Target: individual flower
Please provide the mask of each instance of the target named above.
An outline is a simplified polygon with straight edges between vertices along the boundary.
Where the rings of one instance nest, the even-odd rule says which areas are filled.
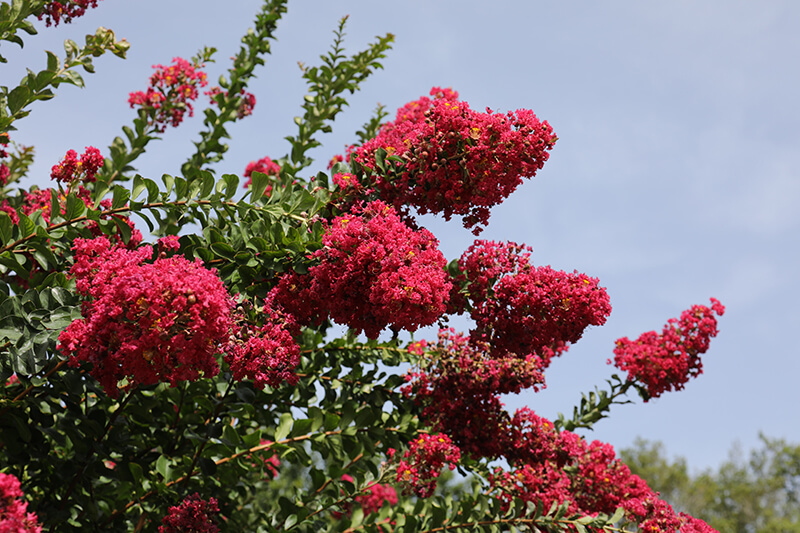
[[[21,489],[19,480],[15,476],[8,474],[0,473],[0,532],[7,533],[40,533],[42,529],[35,514],[27,512],[28,503],[23,500],[23,493]]]
[[[404,486],[409,491],[423,498],[430,497],[435,490],[441,470],[447,465],[452,471],[461,458],[460,451],[445,434],[427,434],[423,433],[410,442],[409,447],[397,464],[397,470],[396,481]]]
[[[63,0],[59,1],[52,1],[45,4],[38,16],[39,21],[44,19],[48,27],[52,25],[57,26],[60,22],[69,23],[75,18],[83,16],[87,9],[97,7],[98,0]]]
[[[198,87],[207,86],[206,75],[203,71],[199,70],[203,65],[196,62],[190,62],[179,57],[173,59],[173,64],[168,66],[160,65],[153,66],[156,71],[150,78],[150,86],[146,92],[139,91],[130,93],[128,101],[131,107],[140,106],[146,113],[149,119],[149,123],[156,132],[164,132],[168,124],[176,127],[182,122],[186,112],[191,118],[194,110],[192,102],[198,98]]]
[[[96,173],[104,165],[104,159],[99,150],[91,146],[86,148],[84,153],[78,158],[77,152],[73,150],[69,150],[62,161],[51,168],[51,178],[56,181],[68,184],[78,181],[85,183],[94,182]]]
[[[159,533],[216,533],[220,531],[215,520],[220,511],[217,500],[213,497],[206,501],[200,498],[198,492],[193,495],[185,499],[177,506],[170,507],[167,515],[163,517],[162,524],[159,528]]]
[[[711,338],[717,335],[717,320],[715,316],[723,316],[725,309],[718,300],[711,298],[711,308],[701,305],[695,305],[681,314],[680,318],[671,318],[660,334],[653,331],[643,333],[634,342],[626,337],[616,340],[614,364],[620,369],[628,372],[628,380],[643,384],[651,398],[656,398],[666,391],[682,390],[689,379],[702,373],[702,363],[700,355],[707,351]]]
[[[243,187],[248,189],[252,182],[251,176],[253,172],[259,172],[271,176],[278,176],[280,172],[280,166],[270,158],[266,156],[256,161],[251,161],[246,167],[244,173],[244,177],[248,178]],[[268,196],[271,192],[272,186],[268,184],[263,195]]]
[[[369,338],[376,338],[385,327],[412,331],[435,322],[445,311],[450,288],[445,271],[445,258],[439,250],[436,238],[425,229],[411,229],[392,208],[379,200],[362,207],[355,206],[349,213],[336,217],[328,224],[322,239],[323,247],[311,256],[319,263],[310,268],[307,275],[292,273],[283,275],[273,293],[274,299],[303,324],[318,323],[327,318],[348,326],[356,332],[364,331]]]
[[[152,262],[146,262],[154,253],[149,245],[130,251],[103,236],[93,239],[75,239],[75,263],[69,273],[75,279],[78,292],[83,296],[82,318],[72,322],[59,336],[59,349],[70,357],[70,366],[91,363],[90,374],[99,381],[109,396],[116,397],[121,390],[168,381],[173,387],[180,381],[215,375],[219,370],[214,354],[227,342],[231,324],[231,299],[215,271],[206,269],[199,261],[191,262],[181,256],[161,257]]]
[[[467,229],[488,222],[490,208],[506,199],[525,178],[533,177],[548,158],[556,139],[550,124],[541,121],[529,110],[522,109],[504,114],[495,113],[488,109],[483,113],[472,110],[467,103],[458,100],[458,93],[436,87],[431,90],[432,99],[424,97],[401,108],[394,121],[383,125],[377,136],[356,149],[353,155],[354,160],[371,171],[374,185],[383,199],[398,208],[411,204],[421,213],[442,213],[448,221],[453,215],[462,215]],[[377,157],[378,149],[400,159],[402,163],[386,162],[394,166],[394,172],[387,174],[381,170]]]

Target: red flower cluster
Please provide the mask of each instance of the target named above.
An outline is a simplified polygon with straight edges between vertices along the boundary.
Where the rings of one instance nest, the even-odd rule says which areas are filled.
[[[150,118],[150,122],[157,132],[164,132],[168,123],[177,128],[183,119],[186,112],[193,117],[193,106],[191,102],[198,98],[198,88],[207,85],[206,74],[198,69],[203,65],[194,64],[179,57],[173,59],[173,64],[169,66],[159,65],[152,66],[157,71],[150,77],[150,86],[146,92],[139,91],[130,93],[128,101],[131,107],[139,106],[146,111]]]
[[[261,458],[263,462],[266,471],[271,479],[277,477],[281,465],[280,460],[274,452],[270,450],[264,453]],[[274,442],[267,439],[260,439],[260,445],[268,445]]]
[[[0,186],[6,185],[8,178],[10,174],[10,170],[8,166],[4,163],[0,162]],[[8,157],[8,152],[4,149],[9,143],[0,141],[0,159]]]
[[[531,111],[522,109],[504,114],[472,111],[467,103],[458,101],[457,93],[448,89],[433,88],[430,93],[434,99],[424,97],[401,108],[394,121],[384,125],[377,136],[355,150],[352,158],[373,172],[374,185],[383,199],[399,208],[407,204],[415,206],[421,213],[442,213],[448,221],[454,214],[464,216],[464,225],[468,228],[487,223],[491,207],[501,202],[511,194],[525,177],[533,177],[548,158],[556,138],[549,124],[538,120]],[[375,158],[379,148],[405,161],[397,176],[388,177],[379,173]]]
[[[38,16],[39,20],[45,19],[46,25],[48,27],[52,25],[57,26],[60,22],[69,23],[75,18],[83,16],[88,8],[92,8],[97,7],[98,0],[64,0],[60,1],[52,1],[48,3],[42,8],[42,12]]]
[[[306,276],[292,272],[283,276],[273,293],[275,300],[296,317],[301,324],[319,323],[328,317],[374,339],[386,326],[412,331],[435,322],[445,311],[450,287],[445,270],[446,260],[438,248],[438,240],[425,229],[414,230],[405,223],[391,207],[380,201],[374,201],[363,207],[354,207],[348,214],[335,217],[329,224],[322,239],[323,247],[312,255],[320,263],[310,268]]]
[[[0,532],[5,533],[40,533],[42,529],[35,514],[27,512],[28,503],[22,499],[23,493],[21,490],[19,481],[15,476],[8,474],[0,473]]]
[[[670,319],[660,335],[653,331],[644,333],[634,342],[626,337],[616,340],[614,365],[627,372],[629,381],[637,381],[646,386],[649,395],[653,398],[660,396],[664,392],[674,390],[682,390],[689,379],[702,373],[702,362],[699,356],[707,351],[711,337],[717,335],[717,320],[714,315],[723,316],[725,309],[718,300],[711,298],[711,308],[701,305],[695,305],[682,313],[679,319]]]
[[[498,466],[490,477],[492,489],[508,508],[515,498],[542,504],[546,510],[554,503],[570,502],[568,512],[589,515],[599,513],[612,514],[619,507],[624,507],[628,519],[639,524],[640,530],[665,533],[684,532],[713,533],[713,529],[700,520],[677,513],[624,464],[618,459],[610,445],[596,441],[590,443],[574,433],[556,431],[552,423],[525,408],[515,414],[505,433],[497,436],[510,445],[508,459],[512,469],[505,471]]]
[[[82,308],[83,318],[74,321],[59,335],[59,348],[65,353],[71,355],[70,364],[75,367],[84,362],[92,363],[90,374],[99,381],[109,396],[116,397],[120,380],[128,379],[122,390],[168,380],[174,387],[180,380],[198,380],[202,375],[215,376],[219,369],[213,353],[227,341],[231,325],[231,300],[216,273],[203,267],[199,262],[190,262],[181,256],[160,257],[151,263],[144,262],[153,256],[152,246],[145,246],[135,250],[128,250],[118,245],[112,245],[108,238],[102,236],[91,240],[75,239],[75,263],[70,272],[76,280],[78,292],[86,298]],[[173,242],[167,241],[164,247],[172,247]]]
[[[300,363],[300,350],[293,337],[299,334],[299,328],[291,317],[264,306],[264,322],[262,326],[237,325],[225,351],[225,357],[236,380],[253,379],[256,388],[262,389],[266,386],[276,387],[285,380],[292,385],[297,384],[298,378],[292,370]]]
[[[257,161],[251,161],[246,167],[244,173],[244,177],[248,178],[243,187],[248,189],[252,182],[251,176],[253,172],[258,172],[272,176],[278,176],[281,167],[270,158],[265,156]],[[264,193],[267,197],[271,192],[272,186],[268,185]]]
[[[534,267],[529,264],[530,250],[514,243],[505,244],[488,241],[477,241],[459,259],[460,275],[457,279],[469,301],[470,315],[477,324],[471,332],[471,337],[489,344],[493,355],[497,357],[514,354],[521,358],[533,353],[538,358],[541,369],[547,368],[553,358],[567,350],[569,344],[579,340],[587,326],[604,324],[611,311],[610,301],[605,289],[599,286],[599,280],[577,272],[571,274],[554,270],[548,266]]]
[[[241,120],[243,118],[252,114],[254,107],[256,103],[256,99],[254,95],[242,89],[240,92],[240,102],[237,111],[237,119]],[[203,93],[210,97],[210,103],[219,105],[215,97],[222,93],[221,87],[216,86]],[[228,96],[227,90],[224,94]]]
[[[421,418],[438,431],[442,431],[450,435],[462,451],[474,457],[498,457],[506,453],[510,444],[495,437],[502,433],[508,423],[508,417],[499,398],[501,394],[514,394],[528,388],[535,387],[545,381],[534,356],[522,358],[511,356],[497,358],[492,356],[486,343],[475,342],[450,330],[442,329],[439,334],[438,344],[426,353],[426,367],[418,372],[410,372],[405,379],[411,383],[403,388],[404,395],[414,396],[416,403],[422,407]]]
[[[170,507],[167,514],[162,520],[162,524],[159,528],[159,533],[183,533],[187,532],[198,533],[218,533],[219,529],[215,522],[215,518],[220,512],[216,498],[212,497],[207,501],[200,498],[200,494],[196,493],[182,501],[179,505]]]
[[[356,497],[356,501],[361,504],[365,515],[371,514],[379,511],[385,502],[390,505],[396,505],[398,501],[398,497],[395,489],[389,485],[375,484],[367,488],[364,494]]]
[[[391,486],[382,484],[374,483],[366,488],[363,494],[357,495],[355,499],[361,505],[365,515],[378,512],[385,502],[390,505],[396,505],[398,501],[398,497],[395,489]],[[344,474],[341,480],[352,482],[354,481],[351,476]],[[351,512],[349,504],[345,506],[345,511]],[[335,517],[339,518],[342,513],[334,513]]]
[[[59,182],[70,184],[74,182],[79,181],[86,183],[95,181],[95,176],[98,171],[104,165],[104,159],[99,150],[91,146],[86,148],[85,152],[78,158],[77,152],[70,150],[66,153],[65,158],[58,164],[52,167],[51,174],[51,178]]]
[[[419,434],[421,435],[410,442],[409,448],[398,463],[396,480],[419,497],[426,498],[431,496],[435,490],[438,478],[442,469],[446,464],[452,471],[461,458],[460,451],[445,434]],[[390,455],[394,453],[394,450],[390,450]]]

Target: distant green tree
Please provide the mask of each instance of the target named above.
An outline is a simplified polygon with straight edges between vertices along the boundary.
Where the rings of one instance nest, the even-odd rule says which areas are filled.
[[[669,458],[662,443],[636,439],[634,447],[620,451],[621,458],[634,473],[647,480],[652,489],[661,493],[661,497],[672,504],[674,508],[702,519],[717,530],[732,533],[800,533],[800,445],[788,443],[780,439],[771,439],[761,435],[762,446],[751,451],[747,458],[738,446],[733,447],[727,460],[717,469],[708,469],[698,474],[691,474],[685,458]]]

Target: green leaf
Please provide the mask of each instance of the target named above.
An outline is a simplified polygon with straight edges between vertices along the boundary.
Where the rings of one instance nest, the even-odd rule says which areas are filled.
[[[228,199],[232,198],[236,193],[238,189],[239,181],[239,176],[234,174],[224,174],[221,179],[220,183],[217,184],[217,189],[221,194],[223,191],[222,184],[224,184],[224,197]]]
[[[215,182],[214,178],[211,172],[205,171],[201,171],[202,180],[202,184],[199,196],[200,199],[204,199],[211,195],[214,190]]]
[[[130,197],[131,200],[135,200],[138,198],[142,191],[144,191],[146,187],[143,176],[137,174],[134,177],[133,182],[133,186],[132,191]]]
[[[282,414],[277,428],[275,434],[274,439],[277,443],[283,440],[289,435],[293,424],[293,419],[292,414],[287,412]]]
[[[29,236],[34,233],[35,229],[35,225],[28,216],[21,212],[18,212],[19,218],[20,237],[25,238]]]
[[[74,193],[69,193],[66,200],[65,219],[68,220],[73,220],[81,216],[84,212],[86,207],[84,201],[76,196]]]
[[[165,482],[169,482],[172,470],[170,464],[169,460],[165,455],[160,455],[156,462],[156,471],[163,476]]]
[[[13,233],[13,223],[9,215],[4,211],[0,211],[0,244],[5,245],[11,242],[12,237]]]
[[[250,185],[251,193],[251,201],[254,202],[258,201],[263,195],[270,182],[270,177],[264,173],[258,172],[252,172],[251,177],[252,181]]]
[[[113,190],[112,209],[116,209],[124,207],[127,203],[131,195],[130,191],[125,188],[121,186],[116,185]]]
[[[167,174],[163,174],[162,176],[162,180],[164,183],[166,188],[165,193],[167,196],[172,192],[175,181],[175,178]]]
[[[31,96],[31,91],[26,85],[20,85],[12,90],[8,95],[7,104],[11,115],[14,115],[30,102]]]

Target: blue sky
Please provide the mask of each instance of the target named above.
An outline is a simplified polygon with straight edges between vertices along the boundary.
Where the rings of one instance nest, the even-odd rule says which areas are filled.
[[[614,310],[606,326],[592,329],[548,370],[548,390],[507,398],[509,409],[527,405],[546,417],[570,410],[583,392],[603,383],[613,370],[607,364],[616,338],[655,329],[693,304],[717,297],[728,308],[705,361],[705,373],[682,390],[648,403],[620,406],[589,435],[624,448],[637,436],[664,441],[670,453],[687,457],[692,468],[718,465],[736,440],[746,449],[756,445],[759,432],[800,443],[796,382],[800,369],[798,341],[800,286],[793,277],[800,269],[800,144],[797,59],[800,55],[800,5],[790,1],[708,1],[568,3],[443,1],[403,2],[299,0],[290,4],[272,53],[250,89],[258,97],[254,115],[230,128],[231,148],[218,171],[240,173],[251,159],[283,156],[305,90],[296,61],[312,64],[327,50],[339,17],[349,14],[346,43],[350,52],[362,49],[376,34],[394,33],[397,40],[382,69],[366,82],[316,153],[322,170],[330,156],[342,151],[379,101],[391,111],[437,86],[452,86],[474,109],[531,109],[552,125],[560,139],[543,170],[497,209],[481,238],[526,243],[534,248],[533,262],[598,277],[609,292]],[[79,40],[102,24],[133,43],[127,61],[105,56],[96,62],[98,74],[85,76],[88,88],[61,87],[55,100],[38,104],[12,137],[19,143],[37,146],[33,182],[45,186],[50,167],[68,150],[93,145],[103,150],[134,115],[126,103],[128,92],[145,89],[152,65],[190,56],[205,45],[218,47],[217,63],[208,66],[211,81],[224,71],[260,3],[254,0],[212,1],[102,0],[99,7],[71,25],[44,29],[21,50],[5,42],[2,50],[11,63],[0,66],[0,83],[11,86],[24,72],[23,67],[44,68],[44,49],[60,51],[64,38]],[[155,142],[137,163],[141,173],[154,178],[179,171],[202,120],[197,116]],[[448,259],[457,258],[475,238],[459,225],[427,216],[423,223],[436,234]]]

